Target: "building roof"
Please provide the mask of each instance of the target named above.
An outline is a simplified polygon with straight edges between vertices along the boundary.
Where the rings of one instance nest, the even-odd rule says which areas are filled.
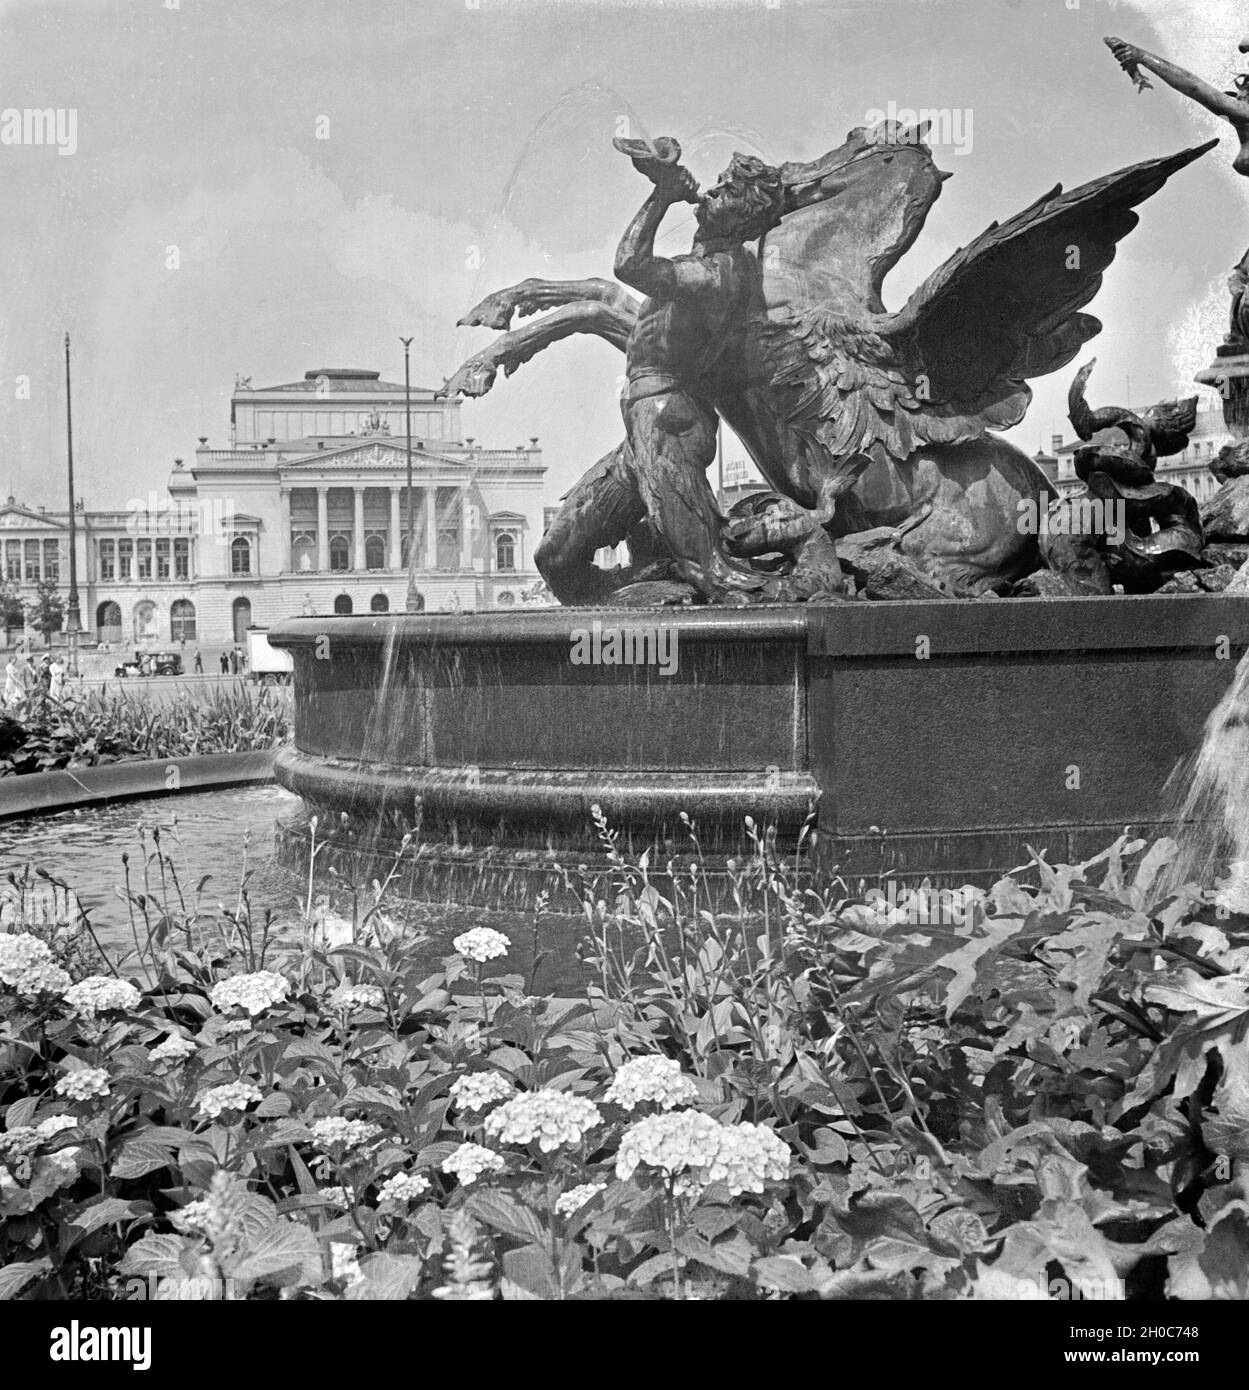
[[[306,372],[303,380],[255,388],[250,386],[238,388],[234,394],[303,393],[314,393],[323,377],[329,384],[332,395],[359,394],[404,393],[404,384],[380,380],[380,372],[354,368],[322,368]],[[413,384],[412,395],[432,396],[437,388]]]

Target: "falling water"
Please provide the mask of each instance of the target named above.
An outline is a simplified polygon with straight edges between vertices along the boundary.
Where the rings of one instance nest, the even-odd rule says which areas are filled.
[[[1216,896],[1216,904],[1230,911],[1249,912],[1249,651],[1238,663],[1232,684],[1208,718],[1200,748],[1176,768],[1168,783],[1168,792],[1182,800],[1176,819],[1176,835],[1180,848],[1165,882],[1171,890],[1193,882],[1207,884],[1221,876],[1224,863],[1229,864],[1229,875]]]

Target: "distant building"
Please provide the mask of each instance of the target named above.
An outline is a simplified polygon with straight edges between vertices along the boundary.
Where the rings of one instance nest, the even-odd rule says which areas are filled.
[[[1198,408],[1195,428],[1183,453],[1158,460],[1155,472],[1156,478],[1184,487],[1202,504],[1222,486],[1210,471],[1210,465],[1223,446],[1233,442],[1218,405]],[[1053,435],[1049,452],[1039,451],[1033,459],[1054,485],[1061,496],[1066,496],[1085,487],[1074,471],[1074,455],[1083,442],[1078,440],[1064,443],[1061,435]]]
[[[415,546],[418,585],[428,612],[506,608],[530,601],[538,577],[532,558],[543,528],[543,462],[536,438],[510,449],[486,449],[461,438],[460,403],[421,387],[412,389],[413,527],[408,533],[404,385],[381,380],[376,371],[327,368],[306,372],[302,380],[259,389],[238,377],[231,399],[229,448],[214,448],[204,436],[189,464],[176,459],[166,494],[131,500],[124,510],[78,512],[78,573],[85,638],[131,645],[242,641],[246,628],[306,612],[387,612],[405,608],[409,547]],[[0,562],[4,574],[28,600],[41,577],[67,584],[68,514],[26,509],[11,498],[0,511]]]

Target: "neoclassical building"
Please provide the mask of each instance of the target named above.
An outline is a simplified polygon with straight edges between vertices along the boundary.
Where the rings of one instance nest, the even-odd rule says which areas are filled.
[[[437,399],[429,388],[411,389],[413,495],[408,496],[404,387],[367,370],[328,368],[308,371],[301,380],[260,389],[239,377],[232,395],[228,448],[202,437],[192,459],[175,461],[166,495],[131,500],[124,510],[78,512],[79,594],[87,639],[149,645],[190,640],[211,644],[242,640],[246,627],[305,612],[382,612],[404,608],[410,548],[415,547],[418,586],[428,611],[495,609],[533,602],[539,578],[531,558],[543,530],[543,465],[536,438],[510,449],[485,449],[461,435],[459,399]],[[68,516],[21,507],[12,500],[0,512],[0,547],[6,575],[28,595],[47,574],[66,584]]]

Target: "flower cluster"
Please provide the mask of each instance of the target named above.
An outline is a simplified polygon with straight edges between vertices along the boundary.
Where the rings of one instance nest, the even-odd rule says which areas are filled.
[[[70,975],[54,962],[51,950],[43,940],[29,933],[0,932],[0,981],[24,997],[32,997],[44,993],[62,994],[71,984]]]
[[[338,1185],[331,1185],[319,1189],[316,1195],[333,1204],[345,1209],[351,1205],[351,1200],[344,1186]]]
[[[374,985],[354,985],[339,990],[333,997],[332,1002],[338,1007],[349,1011],[364,1008],[383,1009],[385,1005],[385,992],[381,987]]]
[[[734,1197],[744,1192],[762,1193],[766,1179],[782,1180],[788,1175],[790,1152],[786,1144],[768,1127],[746,1123],[727,1126],[698,1111],[682,1110],[647,1117],[631,1125],[622,1135],[616,1161],[616,1177],[627,1180],[641,1164],[681,1180],[684,1191],[695,1192],[713,1182],[723,1182]]]
[[[580,1143],[586,1131],[600,1124],[603,1116],[591,1101],[564,1091],[543,1089],[518,1095],[488,1116],[483,1127],[486,1133],[505,1143],[529,1144],[536,1141],[542,1152],[550,1152],[562,1146]]]
[[[199,1115],[215,1119],[227,1110],[244,1110],[249,1104],[259,1102],[262,1098],[260,1090],[251,1082],[235,1081],[207,1089],[199,1093],[196,1098]]]
[[[428,1191],[431,1185],[429,1179],[420,1174],[408,1173],[398,1173],[381,1184],[378,1190],[379,1202],[403,1205],[411,1202]]]
[[[65,1003],[81,1016],[88,1019],[94,1018],[97,1013],[112,1010],[131,1010],[137,1007],[141,999],[140,991],[131,983],[111,976],[93,975],[84,979],[65,990],[62,996]]]
[[[681,1072],[679,1061],[658,1055],[653,1055],[627,1061],[616,1073],[604,1097],[605,1102],[613,1103],[629,1111],[646,1102],[658,1104],[663,1110],[670,1110],[679,1105],[686,1105],[698,1099],[698,1090],[692,1079]]]
[[[149,1052],[150,1060],[161,1062],[166,1061],[174,1063],[184,1060],[196,1052],[197,1046],[195,1042],[181,1034],[173,1033]]]
[[[563,1193],[555,1200],[554,1208],[557,1215],[571,1216],[598,1194],[606,1189],[606,1183],[590,1183],[575,1187]]]
[[[57,1081],[55,1088],[56,1093],[76,1101],[82,1101],[95,1097],[107,1097],[110,1093],[109,1076],[107,1070],[100,1068],[83,1068],[70,1072]]]
[[[222,980],[211,990],[210,999],[214,1006],[223,1011],[236,1007],[243,1008],[253,1017],[286,998],[290,990],[289,982],[282,976],[270,971],[260,971],[255,973],[236,975]]]
[[[326,1151],[340,1145],[345,1151],[364,1145],[382,1133],[381,1126],[361,1120],[350,1120],[339,1117],[328,1117],[312,1123],[311,1130],[314,1141],[319,1148]]]
[[[0,1156],[8,1160],[18,1160],[26,1157],[35,1151],[39,1146],[41,1138],[36,1127],[27,1125],[21,1125],[5,1131],[0,1131]]]
[[[478,1144],[467,1142],[458,1146],[441,1164],[441,1170],[456,1177],[462,1185],[468,1186],[485,1172],[498,1173],[506,1168],[505,1160],[498,1154]]]
[[[253,1025],[249,1019],[230,1019],[221,1023],[216,1030],[216,1036],[220,1038],[250,1033]]]
[[[35,1127],[41,1139],[46,1141],[67,1130],[77,1128],[79,1124],[78,1118],[70,1115],[61,1114],[48,1117],[42,1121]]]
[[[514,1084],[501,1073],[496,1071],[482,1071],[463,1074],[450,1087],[450,1097],[460,1109],[468,1111],[481,1111],[498,1102],[507,1099],[515,1094]]]
[[[453,939],[453,947],[460,954],[480,964],[507,954],[511,943],[507,936],[493,929],[484,927],[476,927]]]

